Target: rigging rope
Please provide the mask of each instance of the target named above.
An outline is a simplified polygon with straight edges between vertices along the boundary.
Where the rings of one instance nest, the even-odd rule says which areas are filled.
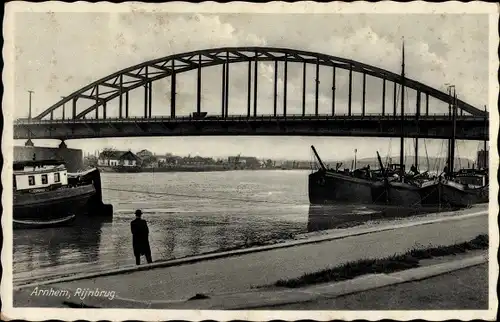
[[[144,191],[124,189],[108,188],[102,188],[103,190],[107,190],[123,192],[139,193],[141,194],[158,195],[171,196],[180,197],[195,198],[204,199],[219,200],[236,201],[254,203],[268,203],[288,205],[304,205],[304,203],[298,203],[284,202],[264,200],[257,200],[238,198],[229,198],[210,196],[195,195],[185,194],[174,193],[158,192]]]
[[[431,171],[430,166],[430,164],[428,154],[426,143],[426,141],[424,138],[424,147],[426,155],[427,167],[427,171]]]

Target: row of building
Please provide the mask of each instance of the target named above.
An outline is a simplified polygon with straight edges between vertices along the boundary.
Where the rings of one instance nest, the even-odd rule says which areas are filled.
[[[309,168],[311,163],[304,161],[274,161],[269,159],[265,160],[260,160],[255,157],[241,156],[241,155],[215,159],[210,157],[192,156],[183,157],[174,155],[170,153],[163,155],[157,155],[147,150],[142,150],[136,153],[129,151],[122,151],[106,149],[98,153],[97,162],[97,166],[104,167],[133,167],[154,168],[186,166],[195,166],[199,167],[208,166],[223,166],[227,168],[242,168],[246,169],[269,168]]]

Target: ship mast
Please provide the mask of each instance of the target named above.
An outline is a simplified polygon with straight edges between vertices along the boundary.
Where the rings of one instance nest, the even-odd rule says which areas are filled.
[[[452,137],[450,147],[450,165],[449,163],[450,168],[449,170],[452,174],[454,171],[455,152],[456,136],[456,115],[457,107],[456,105],[457,101],[456,92],[454,89],[453,94],[452,117]]]
[[[487,164],[488,160],[487,147],[488,142],[485,138],[484,143],[484,155],[483,153],[484,167],[485,169],[490,167]],[[489,129],[489,125],[488,123],[487,116],[485,116],[485,129]],[[487,114],[486,104],[484,108],[485,109],[485,115],[489,115]]]
[[[312,145],[311,144],[311,148],[317,159],[319,163],[321,168],[323,169],[321,170],[326,170],[326,168],[318,154],[314,146]]]
[[[404,83],[405,85],[405,56],[404,39],[403,37],[402,50],[402,73],[401,96],[401,127],[400,150],[400,157],[401,177],[401,181],[405,180],[403,178],[405,173],[404,166],[404,132],[404,100],[405,96],[404,94],[405,88]]]
[[[448,93],[450,98],[449,109],[449,115],[451,119],[452,124],[452,128],[451,139],[450,137],[447,139],[448,143],[447,164],[448,168],[448,173],[453,173],[454,169],[455,149],[456,125],[456,100],[455,85],[448,85]]]

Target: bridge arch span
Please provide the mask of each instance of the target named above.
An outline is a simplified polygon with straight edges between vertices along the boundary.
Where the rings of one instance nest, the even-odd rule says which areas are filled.
[[[107,102],[117,98],[122,99],[123,95],[134,89],[147,85],[153,82],[176,74],[212,66],[253,61],[280,61],[308,63],[339,68],[365,74],[399,84],[403,84],[403,77],[390,71],[353,60],[314,52],[284,48],[262,47],[223,47],[225,48],[206,49],[176,54],[148,61],[126,68],[102,78],[72,93],[56,103],[34,118],[43,119],[68,102],[72,102],[73,110],[72,117],[76,119],[82,118],[101,106],[106,106]],[[447,103],[451,103],[452,98],[446,93],[411,79],[404,77],[404,86]],[[486,112],[475,107],[461,100],[458,100],[458,108],[475,116],[486,116]],[[86,99],[90,101],[90,105],[77,114],[76,108],[78,99]],[[106,91],[100,91],[106,87]]]

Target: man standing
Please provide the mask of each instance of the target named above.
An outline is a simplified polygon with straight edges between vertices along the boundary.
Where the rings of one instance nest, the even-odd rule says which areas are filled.
[[[136,217],[131,223],[131,230],[133,237],[133,247],[134,255],[136,259],[136,265],[140,265],[140,256],[145,255],[148,263],[152,263],[151,251],[148,238],[149,232],[148,228],[147,223],[144,219],[141,219],[142,211],[137,209],[135,212]]]

